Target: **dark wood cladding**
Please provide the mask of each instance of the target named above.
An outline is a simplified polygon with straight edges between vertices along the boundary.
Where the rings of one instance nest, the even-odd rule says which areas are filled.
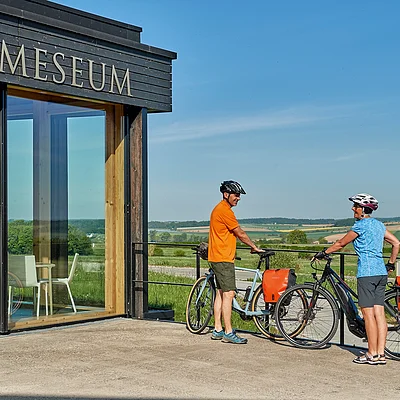
[[[40,15],[41,17],[39,22],[44,23],[54,26],[54,20],[58,21],[57,26],[63,28],[68,28],[69,24],[73,25],[76,32],[87,33],[87,30],[92,31],[98,31],[102,37],[109,35],[113,37],[120,37],[140,43],[140,34],[142,30],[140,27],[126,24],[96,15],[84,12],[45,0],[1,0],[0,10],[15,16],[21,17],[33,14],[26,19],[35,20],[35,15]]]
[[[11,84],[39,90],[109,102],[146,108],[150,111],[172,111],[172,60],[177,58],[175,53],[139,43],[141,28],[111,20],[42,0],[0,0],[0,41],[3,68],[0,67],[0,81]],[[21,57],[24,58],[25,72],[21,63]],[[14,64],[10,66],[7,53]],[[55,59],[58,65],[54,61],[54,54],[58,54]]]

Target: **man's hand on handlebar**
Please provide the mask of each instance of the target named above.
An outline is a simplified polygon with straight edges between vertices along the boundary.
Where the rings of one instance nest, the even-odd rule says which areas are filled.
[[[266,251],[257,247],[254,248],[252,248],[250,252],[252,254],[264,253]]]

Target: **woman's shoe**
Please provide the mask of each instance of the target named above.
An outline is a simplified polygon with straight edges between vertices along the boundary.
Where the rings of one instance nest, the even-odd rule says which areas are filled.
[[[378,364],[381,365],[386,365],[387,363],[386,359],[385,354],[379,354],[378,357],[379,355]]]
[[[380,355],[376,355],[372,356],[367,353],[362,355],[361,355],[352,360],[354,361],[352,362],[359,364],[364,364],[377,365],[381,362],[379,362],[380,358]]]

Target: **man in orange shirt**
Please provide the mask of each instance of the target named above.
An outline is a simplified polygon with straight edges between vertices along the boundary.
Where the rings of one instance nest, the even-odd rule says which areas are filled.
[[[240,226],[231,208],[237,205],[241,194],[246,194],[240,183],[233,181],[225,181],[221,183],[220,190],[224,198],[215,207],[211,213],[208,252],[208,259],[215,273],[217,289],[216,298],[214,304],[214,310],[215,328],[212,333],[212,339],[237,344],[243,344],[247,343],[247,339],[238,336],[232,329],[231,320],[232,306],[232,302],[236,292],[236,287],[234,263],[236,251],[236,240],[238,239],[251,247],[251,251],[259,252],[263,251],[257,247],[243,230]],[[223,317],[225,328],[223,331],[221,317]]]

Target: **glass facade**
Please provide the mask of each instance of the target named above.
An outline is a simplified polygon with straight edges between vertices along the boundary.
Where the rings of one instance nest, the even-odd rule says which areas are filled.
[[[105,184],[106,125],[107,111],[97,104],[41,95],[15,93],[11,91],[7,97],[7,151],[8,231],[9,329],[17,328],[30,321],[42,322],[79,314],[82,318],[105,311],[105,249],[106,245],[105,208]]]

